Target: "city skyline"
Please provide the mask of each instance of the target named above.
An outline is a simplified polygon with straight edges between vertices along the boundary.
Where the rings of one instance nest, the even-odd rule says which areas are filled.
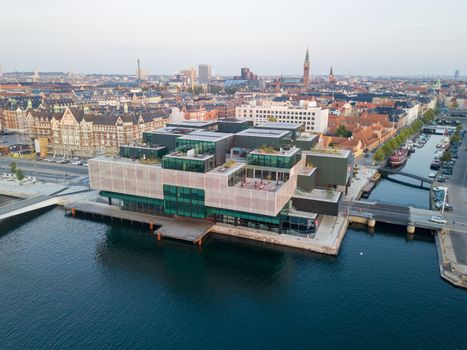
[[[121,1],[92,3],[88,0],[77,3],[48,0],[39,3],[27,0],[4,3],[0,17],[0,40],[9,50],[4,51],[0,60],[3,72],[16,71],[60,71],[80,73],[99,73],[134,74],[137,56],[150,74],[171,74],[180,69],[204,63],[214,66],[216,74],[235,75],[243,65],[251,68],[260,75],[300,75],[306,47],[310,49],[311,75],[326,74],[332,64],[336,74],[374,75],[453,75],[454,70],[467,71],[467,49],[460,44],[467,40],[467,21],[459,15],[467,11],[467,3],[456,0],[441,8],[438,2],[417,0],[409,3],[398,0],[389,3],[380,1],[376,2],[367,0],[354,4],[339,0],[329,2],[317,1],[312,4],[301,0],[291,1],[286,8],[277,1],[241,2],[227,4],[204,0],[195,4],[184,1],[156,4],[146,1],[135,1],[130,7]],[[11,13],[21,13],[22,25],[18,26],[18,18]]]

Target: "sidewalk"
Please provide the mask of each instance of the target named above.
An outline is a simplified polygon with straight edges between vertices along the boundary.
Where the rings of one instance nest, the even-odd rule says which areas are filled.
[[[357,198],[360,192],[363,188],[369,181],[376,172],[377,168],[369,166],[359,166],[359,171],[357,177],[353,177],[351,181],[351,185],[349,186],[347,195],[343,198],[346,200],[353,200]]]
[[[450,233],[442,232],[436,235],[435,234],[435,239],[437,248],[440,272],[441,275],[444,279],[458,287],[467,288],[467,265],[458,262],[453,246]]]
[[[337,256],[342,242],[346,233],[348,224],[348,219],[343,216],[335,217],[329,216],[325,216],[322,221],[314,237],[310,238],[303,236],[296,236],[284,234],[280,234],[251,228],[235,226],[219,223],[215,224],[209,231],[214,234],[220,234],[274,244],[312,251],[313,252]]]

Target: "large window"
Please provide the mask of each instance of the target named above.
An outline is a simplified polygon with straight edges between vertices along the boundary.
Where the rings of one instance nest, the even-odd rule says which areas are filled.
[[[154,159],[160,159],[163,155],[167,154],[167,148],[150,148],[140,147],[124,146],[120,146],[120,156],[124,158],[141,159],[139,158]]]
[[[168,185],[164,185],[164,208],[166,213],[169,214],[181,216],[187,216],[195,218],[206,218],[206,210],[204,205],[205,201],[205,195],[204,190],[193,188],[183,187]]]
[[[282,168],[286,168],[291,169],[301,158],[301,153],[298,152],[290,156],[281,156],[270,154],[263,154],[251,153],[247,155],[247,164],[252,165],[269,167]]]
[[[178,157],[168,157],[164,157],[162,162],[163,168],[177,170],[204,173],[214,168],[214,157],[211,157],[205,160],[197,159],[190,159]]]
[[[210,141],[206,141],[194,140],[180,138],[176,140],[176,147],[177,151],[181,151],[185,152],[190,149],[194,149],[197,154],[214,153],[215,153],[215,143]]]

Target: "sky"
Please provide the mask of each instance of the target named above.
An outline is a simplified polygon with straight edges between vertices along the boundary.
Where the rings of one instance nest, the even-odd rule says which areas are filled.
[[[228,0],[23,0],[0,0],[0,65],[3,71],[59,71],[79,73],[110,73],[133,74],[136,69],[136,59],[140,57],[142,67],[152,74],[171,74],[179,70],[205,63],[212,65],[215,74],[238,75],[241,67],[247,66],[258,75],[301,75],[306,48],[310,50],[311,74],[327,74],[333,65],[335,74],[368,75],[453,75],[458,68],[462,75],[467,75],[467,0]]]

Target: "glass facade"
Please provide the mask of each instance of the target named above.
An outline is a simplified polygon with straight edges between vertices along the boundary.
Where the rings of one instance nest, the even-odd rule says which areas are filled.
[[[169,152],[166,148],[147,148],[143,147],[125,146],[120,146],[120,156],[124,158],[138,159],[142,158],[151,159],[160,159]]]
[[[214,162],[214,156],[204,160],[200,159],[191,159],[179,157],[166,157],[168,156],[162,158],[162,164],[163,168],[177,170],[195,172],[201,173],[205,173],[213,169],[215,165]]]
[[[168,185],[163,185],[164,193],[164,208],[166,213],[169,214],[181,216],[186,216],[196,218],[206,218],[205,195],[204,190],[193,188],[183,187]]]
[[[315,233],[317,224],[314,219],[290,215],[286,215],[280,214],[275,217],[268,216],[217,208],[207,207],[207,216],[215,221],[233,225],[247,227],[264,230],[285,234],[305,234],[309,235]]]
[[[179,151],[185,152],[190,149],[194,149],[196,154],[201,154],[210,153],[214,154],[216,149],[216,145],[215,142],[209,141],[193,140],[180,138],[176,140],[176,150]]]
[[[249,153],[247,156],[247,164],[250,165],[270,167],[279,168],[285,168],[289,169],[299,162],[301,158],[301,152],[297,152],[290,156],[267,154]]]
[[[160,215],[164,215],[164,201],[160,199],[131,195],[113,192],[107,191],[100,191],[100,196],[121,200],[120,201],[122,209],[144,213]]]

